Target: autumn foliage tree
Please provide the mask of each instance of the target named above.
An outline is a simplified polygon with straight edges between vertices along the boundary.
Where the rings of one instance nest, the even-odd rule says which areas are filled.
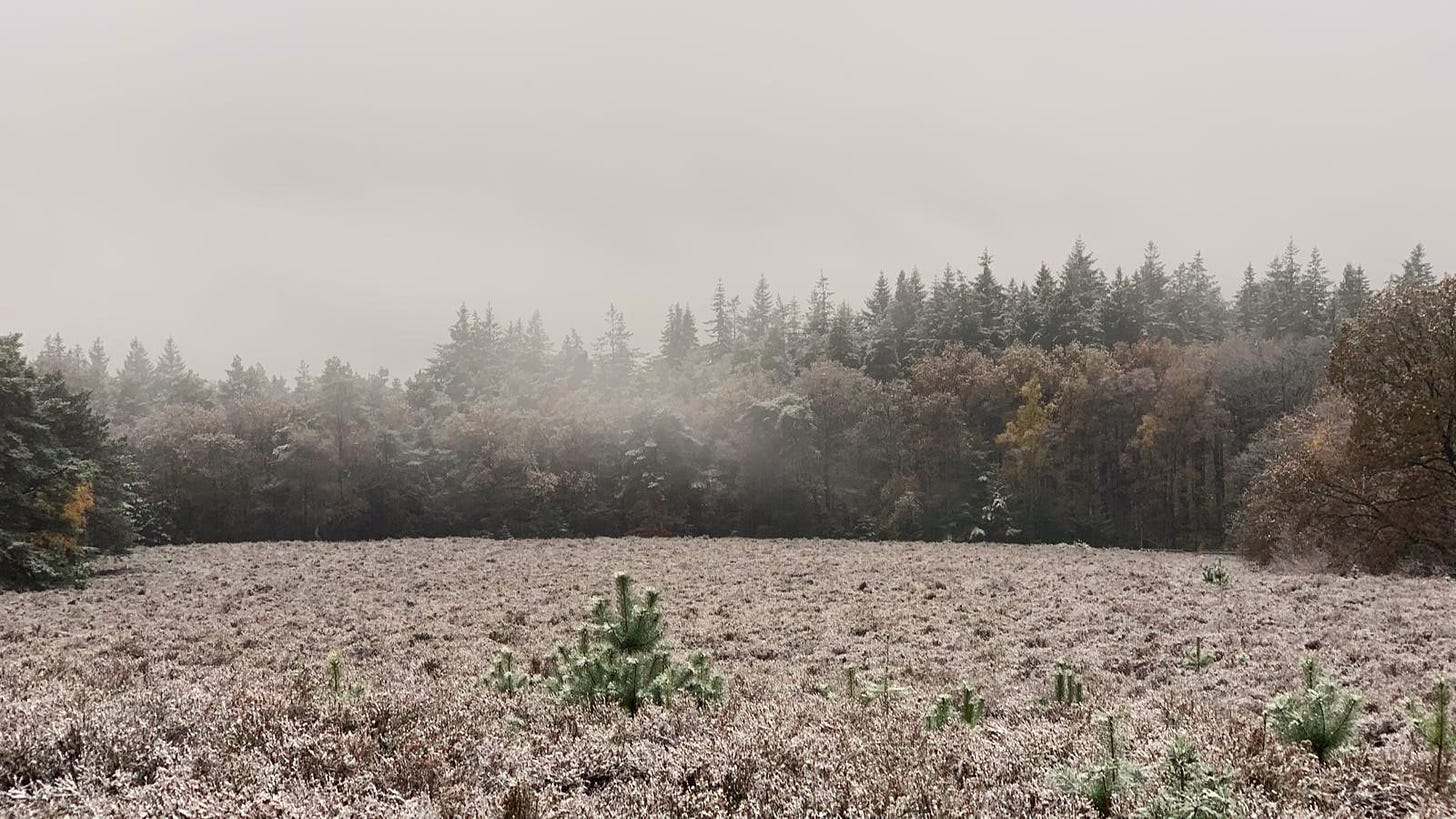
[[[1330,390],[1313,406],[1283,419],[1265,435],[1270,441],[1263,468],[1244,492],[1245,508],[1237,533],[1242,547],[1257,557],[1270,559],[1284,553],[1316,550],[1339,566],[1357,565],[1380,571],[1405,567],[1450,568],[1456,565],[1456,279],[1448,278],[1436,285],[1402,283],[1374,296],[1355,322],[1347,324],[1334,348],[1329,369]]]

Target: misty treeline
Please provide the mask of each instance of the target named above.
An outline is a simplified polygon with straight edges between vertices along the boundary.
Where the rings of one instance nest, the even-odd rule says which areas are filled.
[[[1378,294],[1358,265],[1332,277],[1316,250],[1302,256],[1292,243],[1226,301],[1200,257],[1170,267],[1151,243],[1139,268],[1106,276],[1080,240],[1057,272],[1043,265],[1031,282],[1001,284],[985,254],[973,276],[949,268],[928,280],[916,272],[881,277],[858,305],[840,301],[822,276],[805,303],[781,298],[763,278],[745,300],[718,286],[705,312],[671,306],[653,354],[643,353],[614,306],[596,338],[549,339],[540,316],[507,322],[462,307],[427,366],[406,380],[357,372],[336,357],[287,379],[236,359],[220,381],[196,376],[170,339],[154,357],[135,340],[117,368],[99,341],[87,351],[51,336],[27,365],[14,339],[0,350],[6,392],[32,390],[42,408],[32,434],[71,412],[93,432],[61,466],[24,462],[34,475],[5,474],[11,495],[0,528],[16,550],[56,535],[106,550],[133,536],[145,542],[434,536],[717,535],[1033,541],[1172,548],[1217,548],[1234,538],[1262,558],[1315,547],[1343,562],[1385,567],[1451,564],[1455,473],[1451,281],[1440,284],[1419,246]],[[91,535],[96,515],[111,515],[110,535]],[[83,486],[88,510],[65,515]],[[104,424],[103,415],[124,446],[93,430]],[[20,424],[6,403],[6,436]]]

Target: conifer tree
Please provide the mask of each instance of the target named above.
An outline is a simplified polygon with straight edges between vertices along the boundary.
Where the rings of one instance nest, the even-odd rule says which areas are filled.
[[[1171,337],[1175,332],[1170,315],[1169,277],[1156,244],[1150,241],[1144,251],[1144,260],[1131,278],[1137,293],[1136,305],[1138,314],[1135,322],[1140,328],[1144,337],[1154,339]]]
[[[711,341],[709,351],[710,358],[715,361],[731,354],[735,344],[735,331],[734,311],[725,289],[723,282],[720,278],[716,284],[711,304],[712,316],[709,322],[708,330]]]
[[[1350,321],[1358,316],[1365,303],[1371,297],[1371,290],[1365,273],[1362,267],[1348,263],[1344,269],[1340,283],[1331,302],[1331,337],[1338,335],[1339,327],[1345,322]]]
[[[853,310],[847,303],[841,303],[834,315],[826,341],[825,355],[830,360],[853,369],[858,369],[863,363],[863,352],[860,347],[857,328],[858,319]]]
[[[1040,267],[1030,290],[1031,312],[1035,328],[1027,341],[1048,349],[1056,343],[1054,339],[1064,335],[1064,330],[1060,324],[1056,309],[1056,302],[1058,298],[1058,284],[1054,275],[1044,262]]]
[[[153,389],[154,368],[145,347],[135,337],[130,344],[129,350],[115,381],[114,408],[117,419],[124,424],[130,424],[141,418],[148,410]]]
[[[1052,344],[1065,344],[1069,343],[1096,344],[1101,342],[1102,331],[1099,308],[1106,291],[1105,277],[1095,266],[1095,260],[1088,251],[1080,237],[1075,243],[1062,269],[1061,278],[1051,305],[1051,319],[1048,323],[1053,328],[1049,339]]]
[[[1244,272],[1241,285],[1236,296],[1234,308],[1234,325],[1237,331],[1244,334],[1252,334],[1262,330],[1262,313],[1260,284],[1256,279],[1252,264],[1248,264]]]
[[[775,299],[765,276],[761,275],[756,283],[749,306],[743,318],[743,340],[748,347],[758,349],[762,344],[769,331],[775,315]]]
[[[891,309],[891,320],[896,356],[906,367],[918,357],[923,346],[924,334],[922,323],[926,292],[918,269],[913,269],[908,275],[902,271],[897,278]]]
[[[974,321],[965,298],[966,286],[962,274],[947,265],[933,286],[924,306],[924,335],[931,349],[939,350],[951,343],[961,343],[969,346],[975,342],[975,334],[970,331]]]
[[[1328,274],[1317,247],[1312,249],[1309,258],[1298,280],[1299,316],[1297,334],[1304,336],[1319,335],[1326,331],[1329,325],[1328,316],[1328,305],[1330,290]]]
[[[154,403],[158,405],[191,405],[202,404],[208,400],[210,391],[206,383],[187,366],[173,338],[167,337],[157,361],[154,382]]]
[[[1271,261],[1266,271],[1261,288],[1261,321],[1264,335],[1268,337],[1284,337],[1297,336],[1304,323],[1305,312],[1300,287],[1300,266],[1297,260],[1298,251],[1291,239],[1282,254]]]
[[[1036,299],[1030,288],[1024,283],[1018,285],[1014,280],[1008,285],[1007,308],[1007,334],[1008,346],[1012,343],[1037,344],[1042,334],[1041,313]]]
[[[992,269],[993,260],[988,251],[984,250],[978,260],[980,271],[971,287],[970,304],[974,326],[977,335],[976,346],[984,352],[1002,349],[1009,344],[1007,292],[995,278]]]
[[[1391,279],[1391,285],[1399,285],[1403,284],[1421,286],[1427,286],[1435,283],[1436,279],[1433,266],[1426,258],[1426,254],[1423,244],[1417,244],[1412,250],[1407,258],[1402,264],[1402,271]]]
[[[1119,266],[1110,284],[1107,295],[1101,307],[1101,319],[1103,342],[1109,347],[1118,343],[1131,343],[1142,337],[1143,331],[1140,321],[1142,310],[1139,290],[1132,279],[1126,277]]]
[[[605,386],[619,388],[625,386],[627,381],[635,372],[638,354],[631,343],[632,333],[627,328],[624,316],[612,303],[607,312],[605,330],[595,343],[594,352],[595,363],[594,376]]]

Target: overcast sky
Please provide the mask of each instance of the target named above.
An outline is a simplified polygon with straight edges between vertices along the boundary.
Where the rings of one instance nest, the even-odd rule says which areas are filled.
[[[24,332],[32,352],[51,331],[79,343],[101,335],[118,361],[134,334],[155,351],[169,334],[204,375],[217,377],[234,352],[282,373],[331,355],[405,376],[422,364],[462,301],[512,318],[539,306],[555,339],[572,326],[595,337],[609,301],[625,309],[642,347],[654,347],[661,314],[676,299],[704,311],[716,278],[745,293],[762,272],[785,295],[805,295],[820,271],[857,304],[879,270],[970,268],[986,246],[1002,277],[1028,278],[1043,259],[1056,266],[1080,234],[1106,269],[1135,267],[1149,239],[1175,262],[1201,249],[1229,293],[1247,261],[1261,268],[1291,237],[1303,250],[1317,244],[1333,270],[1353,259],[1381,283],[1418,240],[1441,271],[1456,268],[1456,48],[1456,3],[1440,2],[831,2],[309,2],[305,0],[46,2],[0,2],[0,332]]]

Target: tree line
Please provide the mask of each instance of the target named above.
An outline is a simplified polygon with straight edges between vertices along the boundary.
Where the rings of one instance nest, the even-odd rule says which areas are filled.
[[[1045,265],[1027,282],[1002,284],[984,253],[973,276],[948,267],[928,281],[915,271],[880,277],[859,307],[837,299],[822,276],[804,303],[778,295],[762,277],[745,302],[718,285],[702,318],[680,303],[669,308],[653,355],[639,349],[620,310],[609,307],[601,333],[589,342],[575,331],[553,343],[539,314],[512,322],[462,307],[427,365],[408,379],[358,371],[335,357],[286,379],[237,358],[219,381],[198,377],[169,338],[155,358],[136,340],[115,370],[99,341],[87,351],[51,336],[28,363],[14,340],[9,367],[28,373],[32,393],[62,394],[94,415],[113,451],[105,465],[70,470],[44,503],[64,508],[67,488],[90,483],[94,503],[118,510],[143,542],[463,535],[522,536],[681,534],[980,540],[1081,540],[1094,545],[1219,548],[1259,510],[1242,499],[1252,486],[1270,497],[1271,437],[1290,416],[1327,401],[1331,340],[1390,292],[1436,292],[1435,274],[1419,245],[1380,294],[1356,264],[1333,279],[1316,249],[1303,257],[1292,243],[1226,301],[1200,256],[1170,266],[1151,243],[1136,270],[1106,275],[1080,239],[1055,273]],[[34,543],[37,521],[0,517],[7,543]]]

